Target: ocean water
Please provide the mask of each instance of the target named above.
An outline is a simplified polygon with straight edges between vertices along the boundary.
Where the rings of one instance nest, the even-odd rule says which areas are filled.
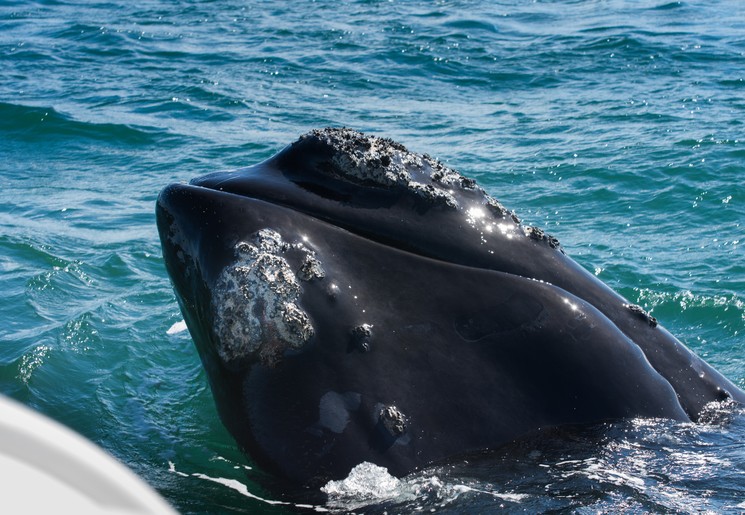
[[[558,431],[399,480],[371,467],[356,469],[345,482],[328,485],[329,499],[301,508],[265,489],[262,474],[238,450],[217,417],[205,375],[187,331],[178,331],[181,317],[163,265],[154,222],[154,202],[162,186],[209,172],[257,163],[314,127],[347,126],[398,140],[414,151],[429,153],[471,177],[522,218],[555,234],[571,256],[629,299],[647,308],[663,325],[742,388],[745,381],[745,4],[738,1],[402,1],[316,2],[4,0],[0,12],[0,391],[77,430],[132,468],[182,513],[270,513],[318,511],[484,513],[502,509],[508,512],[745,512],[745,411],[731,407],[713,408],[703,425],[637,420],[568,432]]]

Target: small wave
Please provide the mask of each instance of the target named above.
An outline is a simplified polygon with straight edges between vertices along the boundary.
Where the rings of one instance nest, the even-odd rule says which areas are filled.
[[[40,107],[6,103],[0,102],[0,133],[3,133],[5,138],[16,138],[28,141],[41,141],[48,142],[55,139],[66,140],[76,140],[83,138],[104,141],[108,143],[117,142],[121,144],[136,145],[152,144],[160,140],[163,131],[159,129],[138,127],[124,124],[101,123],[87,122],[77,120],[71,116],[59,112],[51,107]]]
[[[670,292],[659,292],[646,288],[636,288],[639,294],[639,300],[650,303],[653,307],[668,302],[678,305],[681,310],[693,308],[707,308],[716,307],[733,308],[741,311],[745,311],[745,302],[735,294],[707,295],[697,294],[689,290]]]
[[[717,81],[719,85],[726,87],[731,87],[740,88],[745,87],[745,79],[741,78],[733,78],[729,79],[721,79]]]
[[[443,23],[444,26],[450,28],[461,29],[466,34],[475,31],[484,31],[490,33],[497,33],[498,30],[495,24],[480,19],[470,18],[460,18],[449,20]]]
[[[626,32],[613,35],[609,35],[582,41],[578,48],[581,51],[617,51],[622,50],[631,54],[642,52],[647,50],[648,46],[648,42],[644,41],[639,34],[631,34]]]
[[[659,5],[652,8],[652,10],[663,11],[671,10],[680,8],[684,6],[684,3],[679,1],[673,1],[675,2],[670,2]]]

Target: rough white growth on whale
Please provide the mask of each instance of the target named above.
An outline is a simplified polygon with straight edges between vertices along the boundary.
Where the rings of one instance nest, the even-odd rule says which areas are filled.
[[[280,234],[266,228],[256,234],[253,242],[240,242],[235,246],[236,261],[224,269],[215,284],[212,302],[215,334],[218,340],[217,350],[222,360],[227,364],[256,354],[264,364],[274,365],[287,348],[301,348],[313,336],[314,331],[307,313],[296,304],[302,289],[298,277],[282,254],[292,249],[306,253],[304,263],[312,262],[311,272],[304,268],[302,273],[304,281],[314,277],[323,277],[323,268],[311,251],[301,244],[291,245],[284,242]]]

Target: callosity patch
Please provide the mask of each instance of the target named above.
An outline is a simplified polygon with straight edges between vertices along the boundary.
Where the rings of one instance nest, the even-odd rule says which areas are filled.
[[[325,272],[314,252],[301,243],[291,244],[284,242],[280,234],[270,229],[263,229],[256,233],[251,242],[241,241],[235,245],[235,261],[223,270],[217,280],[213,291],[212,310],[218,354],[227,366],[248,359],[257,360],[272,367],[277,364],[286,350],[303,348],[315,333],[309,315],[297,304],[301,291],[301,282],[324,278]],[[290,252],[300,256],[300,266],[294,271],[287,258]]]

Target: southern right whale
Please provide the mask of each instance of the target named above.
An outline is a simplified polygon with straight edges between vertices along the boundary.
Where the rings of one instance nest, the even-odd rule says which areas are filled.
[[[684,346],[645,311],[617,294],[566,255],[557,240],[537,227],[526,226],[474,182],[428,156],[412,153],[398,143],[346,129],[311,131],[267,161],[248,168],[211,174],[164,188],[155,208],[165,263],[184,317],[208,374],[221,419],[242,448],[264,468],[298,484],[315,486],[343,477],[362,460],[384,466],[397,475],[458,454],[492,448],[543,428],[633,417],[659,417],[695,421],[708,403],[730,399],[745,403],[745,393]]]

